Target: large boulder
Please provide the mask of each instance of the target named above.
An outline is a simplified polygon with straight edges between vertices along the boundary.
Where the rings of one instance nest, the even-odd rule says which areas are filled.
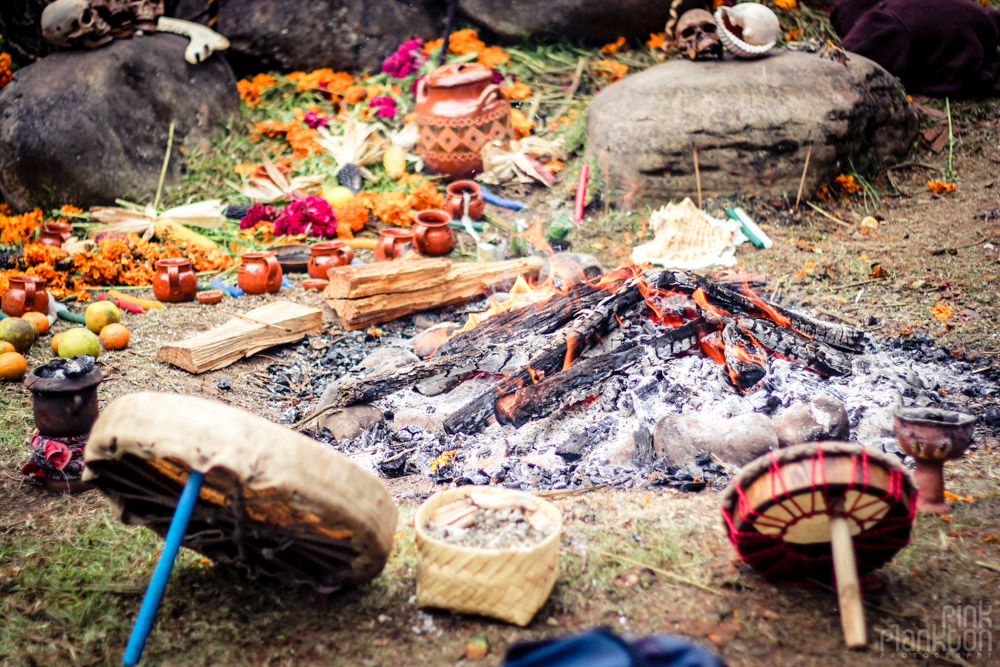
[[[846,64],[812,54],[781,51],[757,60],[692,61],[675,59],[626,78],[601,91],[590,104],[587,116],[587,154],[615,191],[634,193],[627,202],[657,205],[697,192],[692,146],[696,147],[703,194],[709,197],[742,193],[796,197],[808,150],[812,148],[804,190],[807,197],[821,184],[844,171],[865,169],[903,159],[917,133],[917,118],[897,80],[873,61],[850,53]]]
[[[11,82],[0,91],[0,195],[16,209],[56,207],[68,203],[83,205],[112,203],[118,196],[141,202],[153,199],[165,153],[170,122],[175,122],[175,137],[165,184],[179,183],[186,156],[205,143],[212,129],[240,107],[233,73],[227,63],[216,55],[199,65],[189,65],[183,58],[188,39],[168,33],[113,41],[110,45],[95,50],[56,52],[16,72]]]
[[[506,38],[513,39],[530,38],[549,35],[579,39],[594,43],[610,42],[621,36],[646,39],[652,32],[662,32],[669,17],[670,2],[662,0],[547,0],[543,2],[536,0],[459,0],[459,10],[470,20]]]
[[[433,38],[440,32],[439,20],[445,7],[430,0],[401,1],[397,0],[324,0],[320,2],[304,2],[300,0],[229,0],[219,3],[217,31],[226,36],[232,44],[226,55],[238,72],[255,72],[270,69],[307,71],[324,67],[342,70],[379,72],[382,62],[401,43],[412,37]],[[205,21],[205,0],[181,0],[173,15],[184,19]]]

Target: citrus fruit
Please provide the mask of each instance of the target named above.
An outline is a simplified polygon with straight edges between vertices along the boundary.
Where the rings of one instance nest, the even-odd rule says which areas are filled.
[[[61,332],[54,335],[51,340],[51,348],[54,354],[58,354],[58,346],[64,332]]]
[[[21,318],[35,324],[35,325],[40,335],[46,333],[49,328],[49,321],[47,316],[38,312],[30,311],[24,313]]]
[[[14,346],[10,343],[6,341],[0,341],[0,354],[7,352],[14,352],[15,350]]]
[[[99,338],[103,347],[108,350],[119,350],[126,347],[130,338],[130,332],[123,324],[115,323],[102,328]]]
[[[27,370],[27,363],[25,357],[17,352],[5,352],[0,355],[0,380],[11,381],[20,380],[25,374]]]
[[[37,329],[35,325],[21,318],[15,317],[10,317],[0,321],[0,339],[9,343],[14,347],[15,351],[22,353],[27,352],[34,343],[37,338]]]
[[[78,327],[69,330],[63,333],[58,346],[58,355],[62,358],[67,358],[82,355],[89,355],[96,358],[100,355],[101,347],[99,337],[86,328]]]
[[[323,198],[327,200],[332,207],[340,206],[350,200],[355,196],[349,188],[342,186],[336,186],[334,187],[328,188],[323,191]]]
[[[118,308],[115,304],[108,301],[99,301],[91,304],[86,308],[85,315],[86,328],[97,335],[106,325],[121,322],[121,314]]]

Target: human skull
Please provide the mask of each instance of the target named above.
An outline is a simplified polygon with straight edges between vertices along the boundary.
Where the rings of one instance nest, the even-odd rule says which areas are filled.
[[[99,46],[111,41],[110,26],[100,16],[88,0],[57,0],[44,8],[41,18],[42,32],[46,40],[56,46],[65,47],[80,44],[90,47]]]
[[[680,50],[689,58],[693,60],[702,55],[713,55],[721,59],[723,50],[715,20],[710,13],[702,9],[693,9],[684,13],[677,22],[676,33]]]
[[[136,0],[129,3],[132,12],[134,16],[134,24],[136,30],[142,30],[148,32],[155,32],[158,18],[164,14],[164,4],[163,0]]]

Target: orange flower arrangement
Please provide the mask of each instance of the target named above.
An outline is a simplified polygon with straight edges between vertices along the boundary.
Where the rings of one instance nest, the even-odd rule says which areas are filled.
[[[267,89],[277,84],[277,80],[273,76],[261,73],[256,75],[250,80],[244,79],[239,81],[237,84],[238,91],[242,100],[251,108],[256,106],[261,102],[260,95]]]
[[[425,180],[415,185],[409,192],[407,203],[410,208],[415,210],[442,209],[445,204],[445,197],[434,183]]]
[[[428,56],[436,49],[437,49],[443,45],[443,38],[438,38],[438,39],[425,42],[422,50],[424,55]]]
[[[526,99],[531,96],[532,92],[531,88],[522,82],[516,82],[508,86],[503,87],[502,91],[509,99],[516,100],[521,100]]]
[[[365,99],[367,92],[365,86],[355,85],[347,87],[342,100],[348,105],[353,105]]]
[[[338,238],[353,238],[354,233],[363,229],[369,218],[369,208],[359,198],[355,197],[337,206],[333,207],[334,214],[336,215],[337,225],[336,229]]]
[[[460,55],[482,52],[486,47],[485,43],[478,39],[478,32],[474,29],[464,29],[453,32],[449,38],[448,53]],[[424,55],[430,55],[433,50],[443,45],[443,38],[439,38],[425,43],[423,49]]]
[[[616,40],[601,47],[600,52],[605,55],[612,55],[618,52],[625,44],[626,40],[624,36],[619,36]]]
[[[479,54],[477,60],[482,65],[493,68],[500,66],[508,62],[510,58],[509,54],[499,47],[495,46],[491,46],[483,49]]]
[[[308,73],[299,71],[288,74],[287,78],[297,84],[297,90],[302,91],[322,90],[334,94],[343,95],[354,82],[354,78],[347,72],[335,72],[329,68],[321,68]]]
[[[0,243],[20,243],[26,241],[43,221],[42,211],[37,208],[30,212],[19,215],[0,215]]]
[[[272,137],[284,133],[286,140],[293,150],[293,158],[295,159],[322,152],[316,140],[319,136],[318,131],[295,122],[261,121],[254,124],[254,131]]]
[[[356,196],[363,204],[371,210],[374,215],[387,225],[409,227],[413,222],[413,215],[410,211],[407,195],[401,191],[391,191],[382,193],[363,192]]]
[[[608,78],[609,82],[614,82],[624,78],[628,71],[628,66],[623,63],[611,60],[600,60],[595,63],[598,75],[603,76]]]
[[[0,90],[12,79],[12,61],[11,57],[8,53],[4,52],[0,54]]]
[[[651,33],[650,38],[646,41],[646,45],[651,48],[656,49],[662,48],[665,42],[666,36],[664,31],[660,33]]]

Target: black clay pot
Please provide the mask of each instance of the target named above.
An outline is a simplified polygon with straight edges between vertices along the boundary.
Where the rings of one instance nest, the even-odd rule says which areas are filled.
[[[89,432],[98,415],[99,410],[97,392],[97,388],[103,379],[102,373],[95,367],[90,372],[73,377],[40,377],[37,373],[38,369],[33,369],[24,380],[25,386],[32,392],[34,421],[41,435],[56,438],[77,436]]]

